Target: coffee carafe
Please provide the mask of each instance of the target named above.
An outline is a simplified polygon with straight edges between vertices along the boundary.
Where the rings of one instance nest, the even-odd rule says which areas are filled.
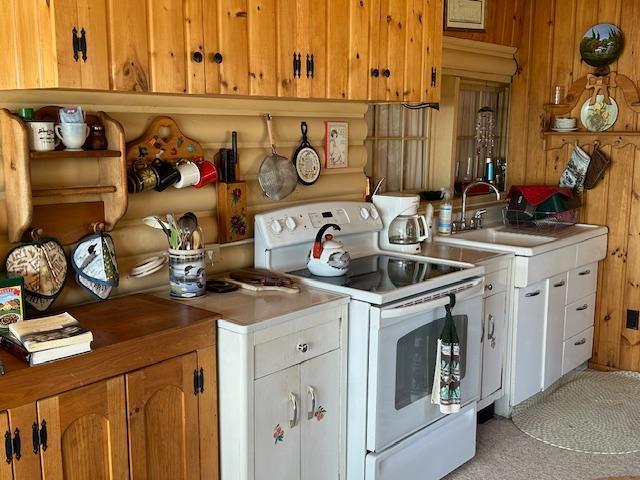
[[[372,199],[375,206],[380,213],[384,228],[379,234],[379,244],[381,249],[415,254],[420,252],[421,242],[427,239],[428,233],[426,221],[423,215],[418,215],[419,196],[414,194],[396,193],[385,193],[387,194],[374,195]]]

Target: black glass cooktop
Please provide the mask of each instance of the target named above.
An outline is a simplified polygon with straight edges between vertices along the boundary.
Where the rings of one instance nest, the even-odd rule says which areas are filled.
[[[311,274],[307,268],[289,272],[289,274],[316,280],[320,282],[372,292],[383,293],[395,290],[399,288],[424,282],[437,277],[462,270],[462,268],[453,266],[409,259],[383,254],[377,254],[351,260],[347,274],[337,277],[324,277]]]

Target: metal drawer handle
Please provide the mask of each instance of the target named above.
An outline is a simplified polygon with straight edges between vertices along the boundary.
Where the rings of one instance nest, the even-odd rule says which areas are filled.
[[[526,293],[525,296],[526,297],[534,297],[540,295],[541,291],[540,290],[536,290],[535,292]]]
[[[586,342],[586,338],[583,338],[579,341],[574,343],[575,346],[579,346],[585,344]]]
[[[493,284],[488,284],[484,286],[485,290],[485,291],[489,291],[493,290]]]
[[[495,324],[494,317],[491,313],[488,317],[490,328],[489,326],[489,331],[487,335],[487,340],[492,341],[496,340],[495,333]]]
[[[588,305],[586,304],[582,305],[581,307],[577,307],[576,310],[577,311],[583,311],[587,309],[588,307]]]
[[[588,275],[592,272],[590,271],[592,270],[588,269],[584,271],[578,273],[579,276],[583,276]]]
[[[310,402],[311,408],[308,410],[307,415],[308,420],[310,420],[314,418],[315,411],[316,407],[316,397],[315,390],[312,386],[308,386],[308,396],[310,397],[311,403]]]
[[[288,397],[290,401],[292,404],[292,416],[289,420],[289,428],[293,428],[296,425],[298,417],[298,411],[297,400],[295,394],[291,392],[289,392]]]
[[[562,282],[555,283],[553,286],[556,288],[562,287],[567,283],[564,281],[560,281]]]
[[[308,351],[309,347],[307,343],[299,343],[296,348],[299,352],[304,353],[305,353]]]

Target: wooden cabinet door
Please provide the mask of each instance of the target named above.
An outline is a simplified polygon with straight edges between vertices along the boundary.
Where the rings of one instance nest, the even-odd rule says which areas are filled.
[[[342,0],[327,0],[328,7],[327,18],[328,31],[327,38],[327,98],[338,99],[347,99],[349,88],[349,49],[350,5],[346,2]]]
[[[0,456],[0,480],[13,480],[13,475],[11,463],[11,444],[12,434],[10,429],[8,416],[7,412],[0,412],[0,437],[2,448]],[[7,440],[10,443],[8,448],[6,444]],[[10,459],[9,463],[5,460],[8,458]]]
[[[39,449],[34,452],[33,443],[33,429],[38,427],[37,418],[36,405],[34,403],[11,409],[8,412],[10,430],[14,447],[13,465],[13,476],[14,480],[35,480],[41,478],[41,462]],[[15,447],[19,442],[19,453]],[[15,439],[19,436],[19,440]]]
[[[81,85],[83,89],[109,90],[109,68],[106,0],[77,0],[77,21],[81,36],[83,29],[86,45],[86,56],[81,53],[78,63],[80,63]],[[61,83],[64,79],[63,72],[59,72]],[[68,37],[64,43],[68,44]]]
[[[484,301],[485,312],[484,316],[483,339],[482,338],[483,348],[482,378],[481,391],[481,398],[485,398],[492,394],[501,388],[504,356],[506,345],[506,292],[502,292],[486,298]]]
[[[123,479],[128,477],[128,451],[124,447],[127,443],[127,425],[124,377],[116,377],[67,392],[38,402],[38,412],[39,426],[41,433],[46,427],[47,449],[42,448],[42,467],[45,478],[71,480],[100,480]]]
[[[373,4],[372,0],[350,0],[350,8],[349,63],[348,86],[348,98],[355,100],[366,100],[368,97],[368,85],[371,80],[370,61],[370,26],[371,12]]]
[[[404,75],[404,84],[402,97],[405,102],[420,102],[422,99],[422,94],[423,70],[422,65],[424,53],[424,41],[430,41],[424,36],[425,22],[429,18],[425,13],[425,0],[407,0],[406,19],[405,50]]]
[[[276,13],[276,0],[248,0],[248,12],[247,16],[249,65],[249,94],[257,96],[276,96],[277,92],[276,81],[277,72],[276,63]]]
[[[200,439],[200,464],[202,480],[217,480],[219,475],[218,400],[217,364],[216,357],[217,353],[216,346],[197,351],[199,369],[202,369],[204,382],[202,391],[198,396],[199,423]]]
[[[300,380],[302,400],[301,425],[301,480],[321,480],[339,478],[340,432],[340,350],[335,350],[300,364]]]
[[[254,382],[254,408],[255,480],[300,480],[301,423],[304,419],[305,412],[301,411],[300,384],[300,366],[294,366],[259,379]]]
[[[423,23],[424,23],[423,64],[422,101],[428,103],[436,103],[440,101],[441,94],[442,64],[443,20],[443,0],[425,0]]]
[[[131,373],[126,375],[127,407],[129,418],[130,473],[133,480],[153,480],[158,479],[187,480],[200,478],[199,456],[198,400],[194,388],[194,374],[197,370],[197,357],[194,352]]]

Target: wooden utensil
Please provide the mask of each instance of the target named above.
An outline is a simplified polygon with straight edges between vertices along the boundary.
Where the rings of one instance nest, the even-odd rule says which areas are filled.
[[[237,281],[237,280],[226,278],[225,280],[230,283],[232,283],[239,286],[240,288],[256,292],[261,292],[276,291],[286,293],[299,293],[300,291],[299,287],[295,286],[273,286],[259,285]]]
[[[255,285],[286,287],[292,287],[295,283],[293,279],[284,275],[278,274],[266,269],[252,268],[246,268],[230,272],[230,277],[235,280],[245,283]]]

